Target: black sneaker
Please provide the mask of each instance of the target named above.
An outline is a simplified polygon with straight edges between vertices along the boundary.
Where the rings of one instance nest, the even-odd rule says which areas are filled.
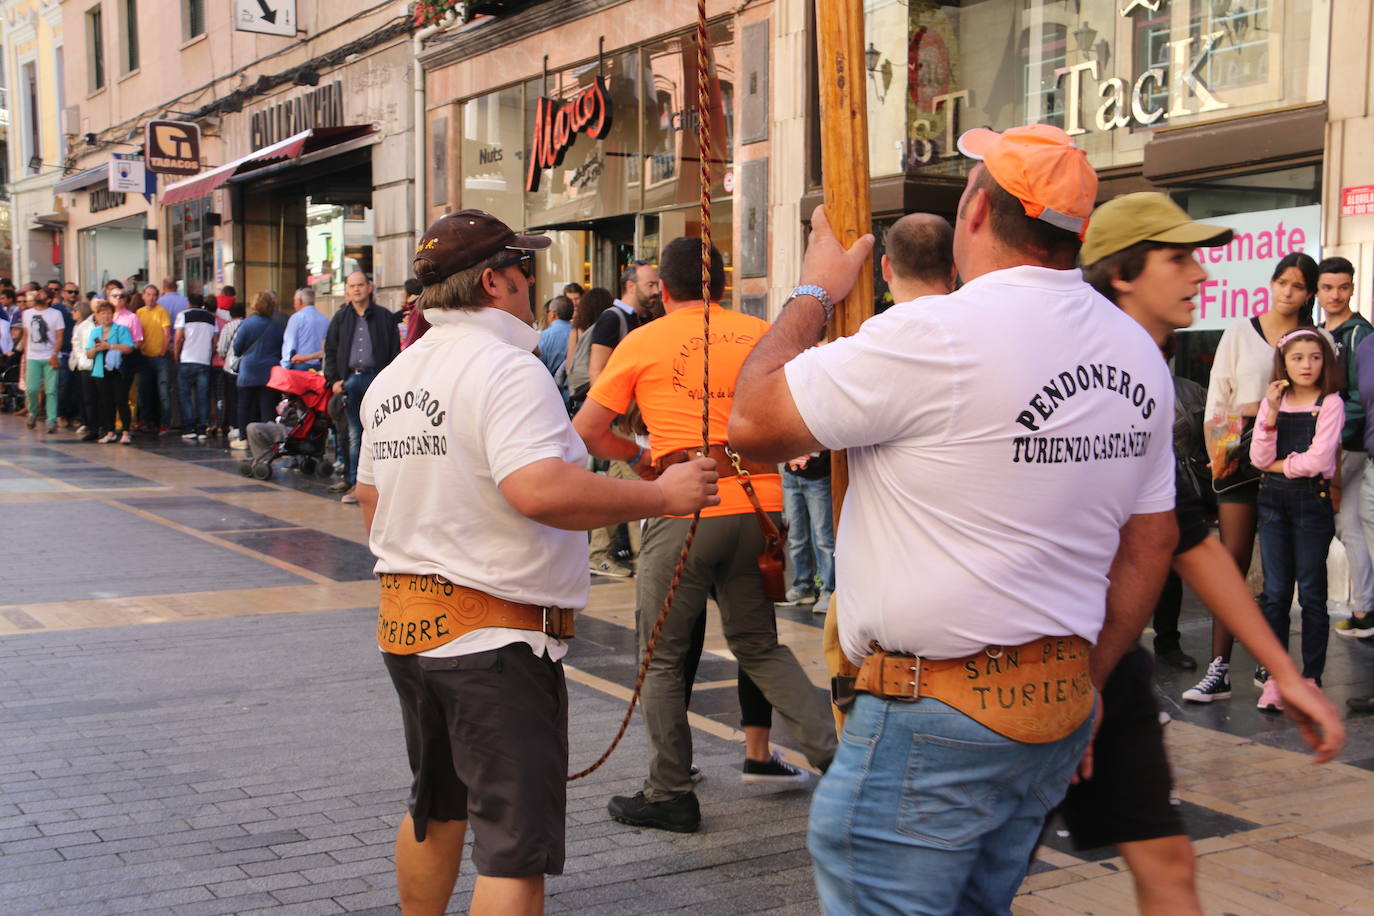
[[[630,826],[651,828],[681,833],[692,833],[698,830],[700,823],[700,813],[698,801],[694,793],[689,792],[668,801],[648,803],[642,790],[633,796],[614,796],[608,804],[608,811],[613,820]]]
[[[776,752],[768,761],[757,761],[746,758],[743,765],[741,779],[744,784],[796,785],[808,783],[810,777],[808,773],[781,760]]]
[[[1355,712],[1361,712],[1365,713],[1374,712],[1374,696],[1359,696],[1348,698],[1346,702],[1348,708]]]
[[[1229,677],[1229,664],[1223,661],[1221,657],[1215,657],[1209,665],[1206,674],[1199,683],[1182,694],[1183,699],[1194,702],[1209,703],[1215,700],[1230,698],[1233,694]]]
[[[1262,690],[1269,677],[1267,670],[1264,666],[1257,666],[1254,671],[1253,684]]]
[[[1156,649],[1156,659],[1178,670],[1191,671],[1197,668],[1196,660],[1182,651],[1177,645],[1163,649]]]
[[[693,784],[700,783],[705,777],[701,770],[695,765],[691,765],[689,769],[689,776]]]

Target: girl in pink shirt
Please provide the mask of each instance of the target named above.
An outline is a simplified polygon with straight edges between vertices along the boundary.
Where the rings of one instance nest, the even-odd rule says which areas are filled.
[[[1338,463],[1344,408],[1339,394],[1342,375],[1331,345],[1321,333],[1311,327],[1299,327],[1278,340],[1273,377],[1257,415],[1250,455],[1253,465],[1262,472],[1258,500],[1258,527],[1265,584],[1259,605],[1280,642],[1287,646],[1293,589],[1296,583],[1301,610],[1303,677],[1319,686],[1325,663],[1328,637],[1326,557],[1334,532],[1333,481]],[[1264,681],[1258,707],[1269,712],[1283,709],[1275,683],[1261,668],[1256,677]]]

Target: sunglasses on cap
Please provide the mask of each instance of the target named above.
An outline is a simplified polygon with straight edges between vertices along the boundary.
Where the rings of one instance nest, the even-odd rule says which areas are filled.
[[[491,269],[501,269],[512,266],[517,266],[524,277],[532,280],[534,272],[534,262],[532,254],[522,253],[507,258],[493,265]]]

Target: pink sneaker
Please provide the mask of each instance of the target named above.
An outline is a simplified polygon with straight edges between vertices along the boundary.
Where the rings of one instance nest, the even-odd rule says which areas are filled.
[[[1257,703],[1257,708],[1263,711],[1276,712],[1282,711],[1284,707],[1275,679],[1271,676],[1266,680]]]

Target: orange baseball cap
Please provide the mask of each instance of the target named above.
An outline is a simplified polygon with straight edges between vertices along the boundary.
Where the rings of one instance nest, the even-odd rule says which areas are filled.
[[[1094,206],[1097,190],[1097,177],[1083,150],[1060,128],[1045,124],[1034,124],[1009,129],[1000,133],[986,128],[968,130],[958,140],[957,147],[965,156],[982,161],[998,185],[1021,201],[1027,215],[1083,237]]]

